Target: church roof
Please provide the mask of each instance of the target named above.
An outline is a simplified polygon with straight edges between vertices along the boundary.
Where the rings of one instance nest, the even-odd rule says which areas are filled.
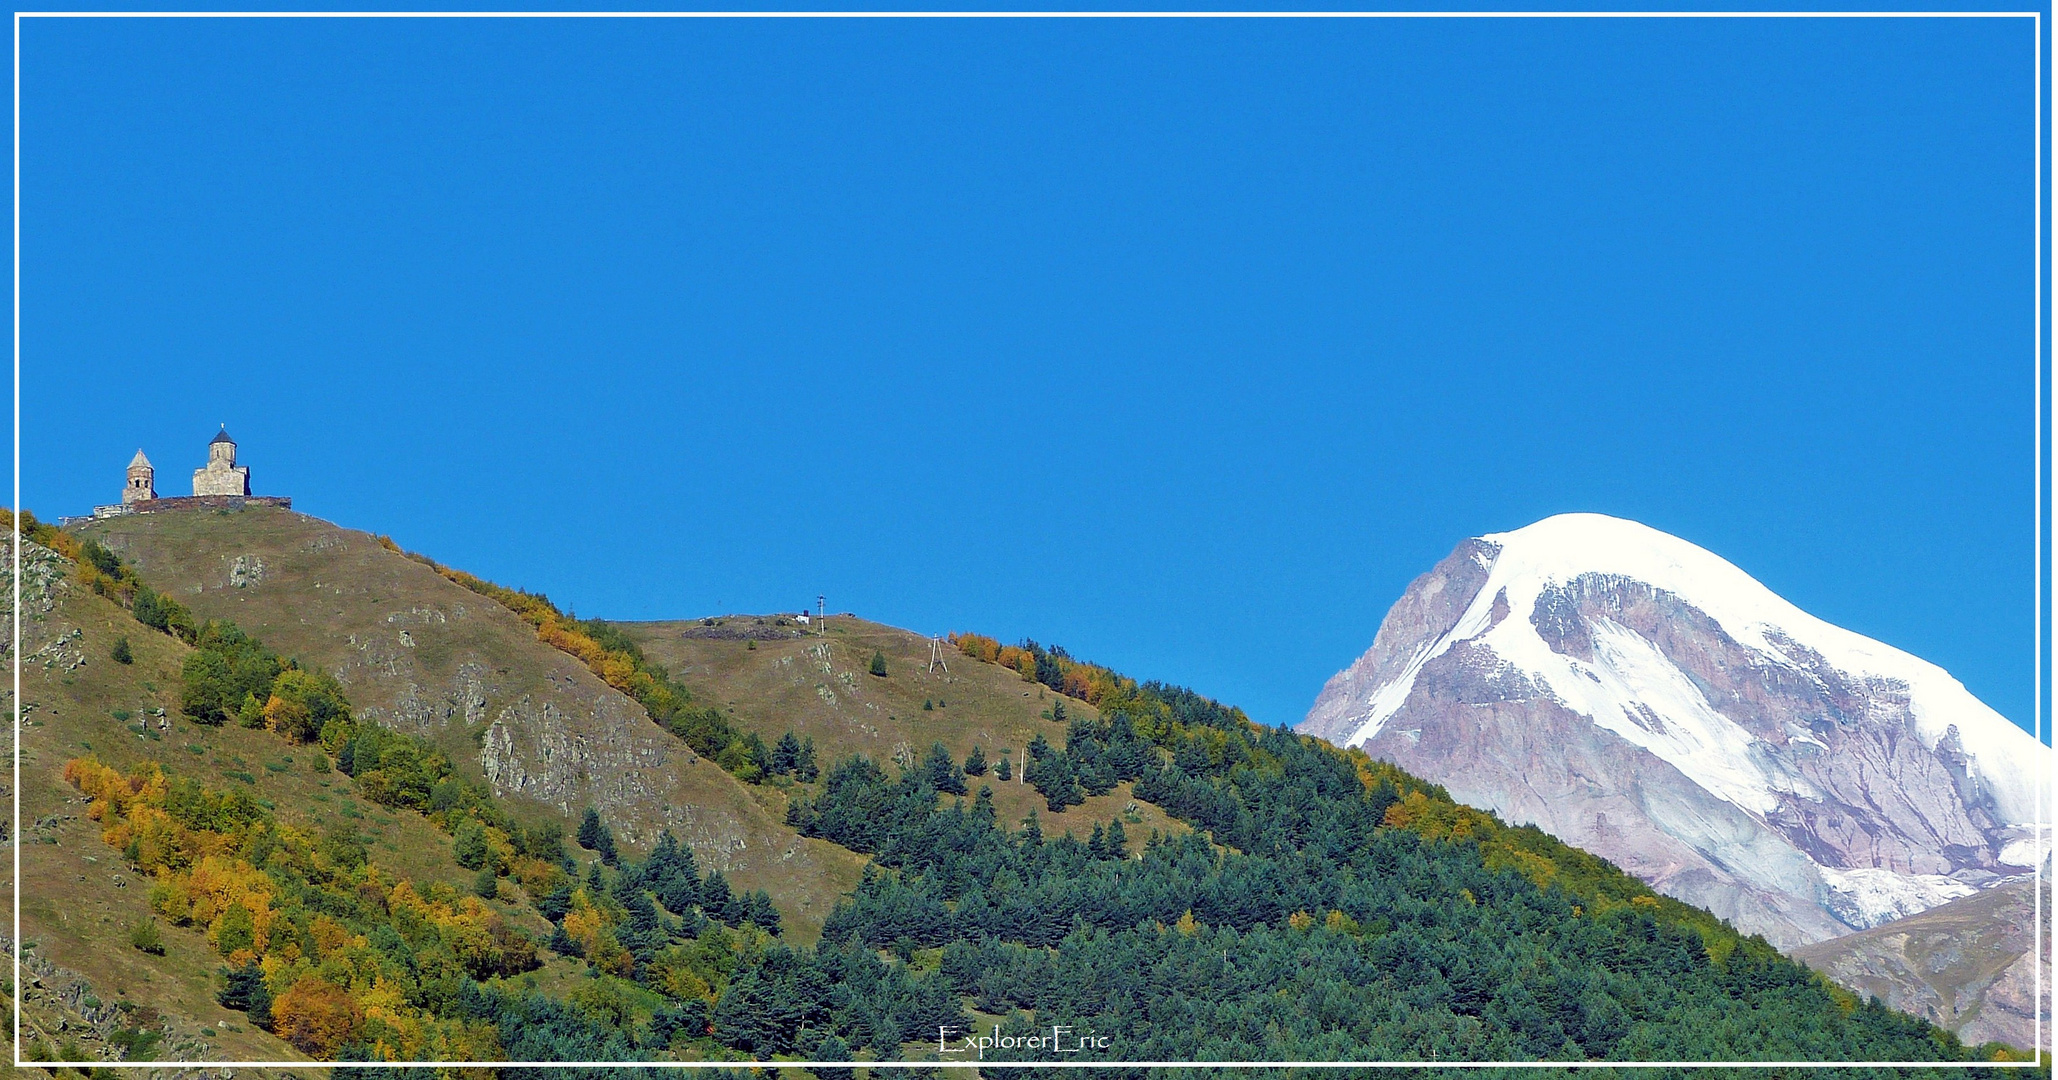
[[[151,464],[140,447],[129,464],[130,469],[139,466],[150,467]]]
[[[235,441],[227,434],[225,427],[210,441],[210,445],[217,443],[229,443],[233,445]]]

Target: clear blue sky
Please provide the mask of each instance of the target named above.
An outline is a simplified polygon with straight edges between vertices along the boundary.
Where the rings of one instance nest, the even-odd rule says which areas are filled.
[[[2025,727],[2033,711],[2034,41],[2028,21],[28,21],[22,31],[23,497],[46,517],[112,500],[139,444],[175,494],[221,421],[238,437],[258,491],[592,615],[636,619],[797,608],[814,600],[914,629],[1035,637],[1136,675],[1186,683],[1273,722],[1297,722],[1326,678],[1361,652],[1403,587],[1466,537],[1577,509],[1632,517],[1714,549],[1813,613],[1937,661]]]

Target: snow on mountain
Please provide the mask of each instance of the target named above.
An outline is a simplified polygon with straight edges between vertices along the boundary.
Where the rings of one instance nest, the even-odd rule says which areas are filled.
[[[1924,910],[2000,880],[2038,858],[2038,777],[2049,770],[2049,751],[1931,663],[1808,615],[1717,555],[1647,526],[1598,514],[1569,514],[1467,542],[1412,586],[1387,616],[1370,651],[1327,685],[1300,730],[1369,749],[1445,785],[1458,795],[1596,850],[1667,890],[1786,943],[1817,940]]]

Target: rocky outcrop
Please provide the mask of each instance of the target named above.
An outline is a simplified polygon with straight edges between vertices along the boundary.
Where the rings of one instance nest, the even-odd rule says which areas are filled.
[[[2021,879],[1858,933],[1792,950],[1793,956],[1852,990],[1951,1030],[1969,1045],[1995,1041],[2026,1049],[2035,1045],[2039,981],[2043,991],[2042,1015],[2050,1017],[2051,942],[2048,909],[2041,944],[2042,979],[2031,953],[2035,915],[2034,880]]]
[[[279,652],[331,671],[343,685],[359,718],[427,738],[517,808],[539,806],[571,822],[589,805],[600,811],[624,845],[644,848],[666,827],[743,888],[815,872],[821,896],[801,894],[808,911],[787,913],[803,926],[826,915],[835,894],[854,881],[859,858],[813,841],[800,842],[774,806],[653,723],[640,705],[597,677],[582,662],[539,641],[533,627],[503,606],[458,585],[370,536],[276,508],[225,514],[136,514],[93,522],[82,529],[131,561],[145,580],[175,596],[201,617],[229,617]]]
[[[1658,888],[1787,946],[1823,940],[1924,910],[2021,874],[2034,858],[2034,770],[2047,766],[2049,750],[1988,709],[1935,666],[1807,616],[1720,558],[1673,537],[1617,519],[1568,514],[1516,532],[1468,540],[1411,586],[1387,616],[1368,652],[1329,681],[1299,730],[1351,745],[1447,786],[1453,795],[1602,855]]]

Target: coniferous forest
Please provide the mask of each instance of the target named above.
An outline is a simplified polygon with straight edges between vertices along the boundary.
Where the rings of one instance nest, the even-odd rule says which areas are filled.
[[[336,681],[281,659],[229,623],[145,622],[192,644],[185,699],[192,720],[263,727],[318,754],[378,802],[425,816],[451,837],[459,862],[480,874],[475,893],[390,879],[349,834],[308,834],[238,792],[207,790],[163,764],[126,775],[85,757],[66,769],[113,849],[154,881],[151,906],[173,926],[206,935],[222,958],[219,1001],[325,1060],[880,1060],[962,1049],[965,1034],[1007,1035],[1032,1049],[987,1048],[985,1060],[1059,1060],[1032,1040],[1060,1027],[1087,1041],[1073,1061],[1991,1061],[2006,1056],[1846,992],[1710,915],[1660,896],[1600,859],[1451,801],[1442,790],[1356,752],[1250,722],[1242,712],[1176,687],[1137,682],[1052,649],[961,635],[959,650],[1094,706],[1097,717],[1070,716],[1063,746],[1032,742],[1019,766],[1049,812],[1000,821],[982,768],[971,774],[940,745],[903,769],[859,756],[813,765],[811,745],[724,733],[723,747],[750,745],[728,768],[798,776],[787,818],[800,831],[872,857],[861,883],[831,914],[818,945],[787,942],[770,895],[740,894],[667,833],[645,855],[621,850],[602,816],[588,811],[572,841],[596,855],[581,868],[559,831],[525,828],[425,743],[357,720]],[[1124,783],[1181,825],[1174,832],[1066,831],[1064,809]],[[546,952],[584,961],[584,983],[550,995],[522,979]],[[87,562],[127,604],[162,612],[127,567],[98,550]],[[531,938],[488,901],[521,897],[551,924],[548,938]],[[664,672],[631,667],[653,698],[674,694]],[[694,708],[675,694],[668,717]]]

